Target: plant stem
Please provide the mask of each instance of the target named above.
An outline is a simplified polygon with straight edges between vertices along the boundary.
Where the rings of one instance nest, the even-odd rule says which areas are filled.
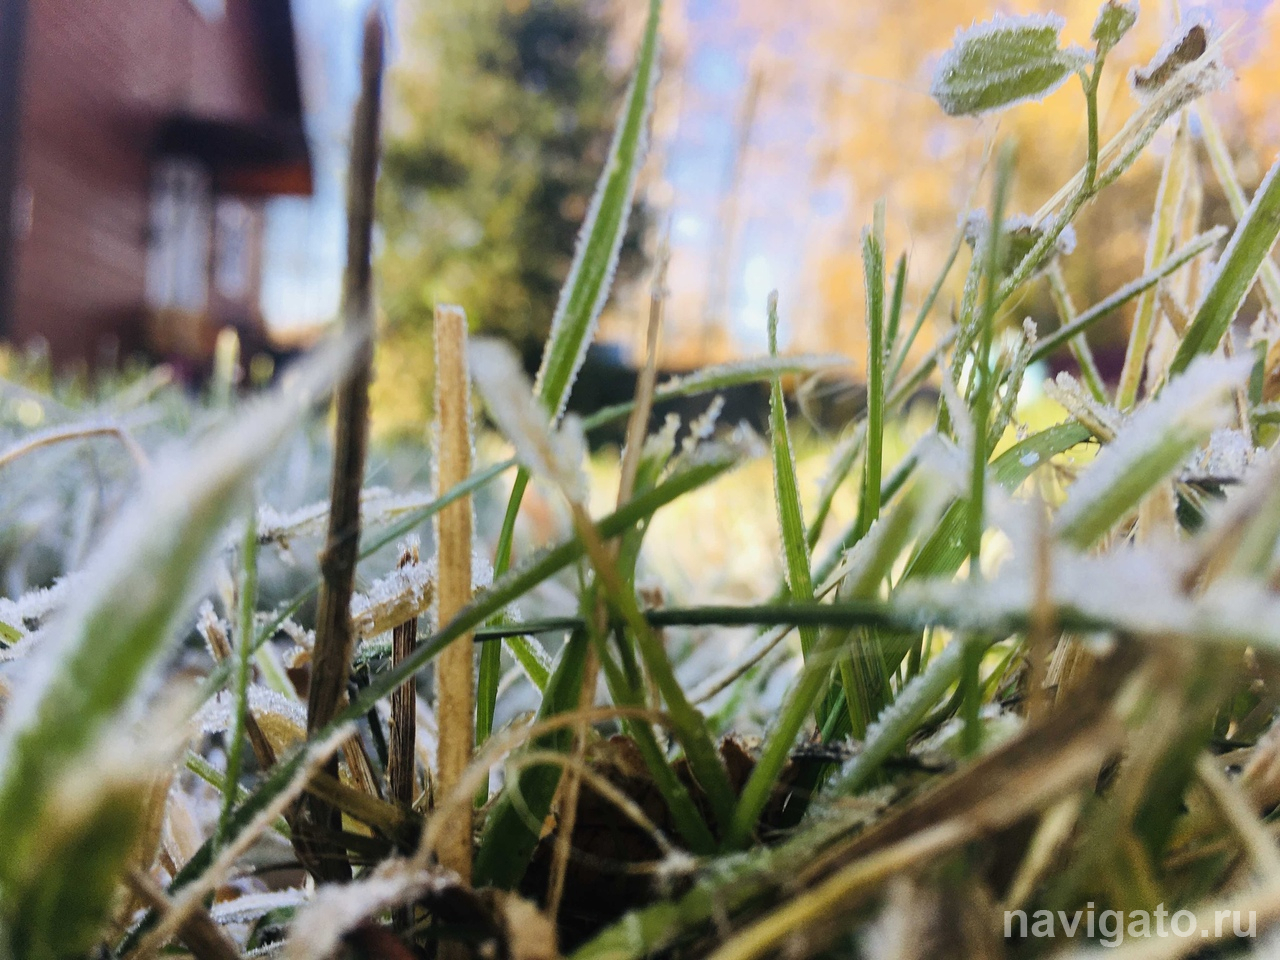
[[[988,454],[987,435],[995,387],[995,373],[989,364],[993,336],[1004,241],[1003,216],[1012,173],[1014,153],[1011,147],[1004,146],[997,161],[993,192],[990,233],[984,251],[985,292],[974,364],[977,386],[973,413],[973,445],[971,467],[970,504],[966,537],[971,579],[981,579],[981,549],[984,526],[985,484]],[[978,676],[982,654],[982,645],[967,641],[963,682],[964,728],[963,741],[967,752],[974,753],[980,748],[982,736],[980,721],[981,689]]]
[[[412,806],[415,787],[416,717],[416,677],[396,689],[391,695],[389,744],[386,774],[390,799],[408,807]],[[417,642],[417,618],[413,617],[393,629],[392,665],[397,665],[412,655]],[[403,552],[397,565],[402,567],[419,561],[417,546],[413,546]]]
[[[437,473],[441,487],[447,489],[465,480],[469,474],[472,442],[467,359],[467,324],[464,312],[458,307],[437,306],[434,318],[436,357],[436,400],[438,443]],[[474,748],[474,658],[470,636],[464,633],[440,652],[436,669],[436,709],[438,728],[438,778],[440,799],[448,799],[461,785]],[[436,517],[437,577],[437,607],[439,622],[448,622],[472,601],[472,509],[469,497],[442,510]],[[472,808],[467,804],[441,832],[436,852],[440,865],[457,873],[469,885],[472,868]]]
[[[234,683],[232,699],[233,719],[228,735],[225,780],[222,806],[216,833],[216,845],[220,846],[225,842],[241,773],[248,708],[248,692],[252,642],[257,595],[257,559],[256,510],[251,506],[242,545],[242,574],[239,587],[239,616],[236,634]]]
[[[360,507],[368,433],[369,384],[371,378],[373,319],[371,272],[372,235],[378,154],[384,31],[376,6],[366,18],[363,38],[361,92],[355,108],[348,188],[348,244],[341,311],[346,329],[359,334],[359,353],[348,379],[340,386],[335,399],[336,429],[328,536],[319,562],[323,575],[316,622],[316,636],[307,717],[309,735],[331,724],[345,696],[354,642],[349,616],[359,547]],[[318,857],[306,849],[306,840],[298,848],[303,860],[321,880],[342,881],[351,877],[350,865],[342,857]],[[313,797],[307,804],[314,829],[341,831],[341,814]],[[337,776],[337,760],[330,760],[326,771]]]

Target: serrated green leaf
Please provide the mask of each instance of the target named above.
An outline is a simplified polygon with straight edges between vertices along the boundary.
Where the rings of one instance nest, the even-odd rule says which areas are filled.
[[[947,114],[953,116],[976,115],[1049,94],[1071,75],[1089,63],[1090,57],[1085,51],[1074,47],[1062,49],[1058,38],[1064,22],[1055,15],[1000,17],[958,32],[952,47],[939,63],[930,92]]]

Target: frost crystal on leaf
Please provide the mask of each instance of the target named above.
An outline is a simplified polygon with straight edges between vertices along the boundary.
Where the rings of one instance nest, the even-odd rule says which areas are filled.
[[[1066,372],[1060,372],[1055,380],[1045,382],[1044,388],[1047,395],[1066,409],[1069,414],[1103,442],[1110,442],[1125,423],[1124,415],[1113,407],[1100,404],[1078,380]]]
[[[940,60],[929,92],[948,115],[977,115],[1049,94],[1071,75],[1090,62],[1091,56],[1079,47],[1059,48],[1058,39],[1065,21],[1054,15],[1034,15],[1015,17],[997,16],[991,20],[957,32],[952,48]]]
[[[1208,12],[1203,7],[1187,11],[1175,35],[1165,42],[1145,67],[1135,68],[1130,72],[1130,83],[1140,98],[1148,98],[1168,85],[1171,80],[1186,67],[1205,56],[1217,35]]]
[[[689,431],[682,443],[682,453],[688,456],[702,442],[711,438],[714,434],[716,424],[725,404],[723,395],[717,394],[705,411],[690,424]]]
[[[1207,448],[1199,453],[1183,478],[1195,481],[1236,482],[1241,480],[1249,466],[1261,451],[1246,431],[1230,428],[1221,428],[1212,432]]]
[[[1223,425],[1230,412],[1231,391],[1239,387],[1249,373],[1250,358],[1233,359],[1199,358],[1180,376],[1171,381],[1157,398],[1140,409],[1099,455],[1091,467],[1075,482],[1057,518],[1056,530],[1081,547],[1095,541],[1107,528],[1138,507],[1139,498],[1162,478],[1177,469],[1197,445],[1209,437],[1213,430]]]
[[[1104,55],[1116,45],[1138,20],[1138,5],[1112,0],[1107,0],[1101,9],[1091,32],[1092,39],[1096,42],[1100,54]]]

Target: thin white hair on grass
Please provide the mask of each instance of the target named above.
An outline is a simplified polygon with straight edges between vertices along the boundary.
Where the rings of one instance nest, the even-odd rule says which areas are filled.
[[[849,366],[849,358],[836,354],[797,354],[776,357],[767,356],[706,367],[691,373],[671,376],[658,385],[655,391],[655,399],[661,400],[680,395],[703,393],[751,382],[766,382],[779,375],[816,373],[825,369]]]
[[[1205,448],[1197,454],[1192,463],[1184,472],[1183,479],[1192,481],[1199,480],[1234,483],[1240,482],[1256,458],[1264,452],[1264,448],[1257,446],[1248,431],[1230,427],[1223,427],[1213,431]]]
[[[69,594],[73,594],[79,588],[81,579],[79,574],[73,573],[55,580],[49,587],[39,588],[25,592],[15,599],[0,597],[0,622],[16,634],[16,638],[0,648],[0,664],[25,658],[38,647],[46,620],[66,603]]]
[[[52,613],[65,604],[69,594],[75,593],[81,586],[81,576],[77,573],[73,573],[57,578],[50,586],[30,590],[13,599],[0,598],[0,619],[22,628],[29,621],[42,622]]]
[[[1201,356],[1189,366],[1185,373],[1167,384],[1161,394],[1134,413],[1113,442],[1105,447],[1072,486],[1057,517],[1055,526],[1059,532],[1068,530],[1124,486],[1127,480],[1156,458],[1163,459],[1168,453],[1185,457],[1215,429],[1225,424],[1231,412],[1232,393],[1242,385],[1252,366],[1251,357],[1228,359]]]
[[[682,423],[680,416],[673,412],[667,414],[661,427],[644,438],[641,455],[641,463],[648,463],[659,462],[665,464],[675,451],[675,440]],[[625,447],[622,455],[625,457]]]
[[[1199,596],[1186,593],[1181,582],[1192,552],[1188,544],[1166,543],[1157,548],[1130,545],[1098,555],[1085,554],[1058,543],[1051,548],[1053,576],[1048,585],[1050,602],[1057,608],[1109,628],[1168,642],[1209,644],[1239,650],[1251,646],[1272,651],[1280,650],[1280,599],[1257,579],[1226,576],[1209,584]],[[995,578],[982,581],[914,581],[901,585],[891,602],[903,612],[927,622],[941,622],[958,631],[1013,632],[1026,623],[1036,603],[1033,563],[1008,563]]]
[[[326,960],[336,954],[345,936],[365,921],[390,909],[415,901],[430,893],[441,893],[460,886],[458,875],[439,867],[418,867],[404,859],[388,859],[379,864],[372,872],[353,883],[320,887],[312,901],[291,921],[285,956],[291,960]]]
[[[960,446],[935,431],[930,431],[917,442],[914,449],[917,475],[928,480],[930,484],[954,497],[968,496],[971,481],[970,472],[972,468],[968,455]]]
[[[286,948],[286,942],[280,941],[260,946],[247,951],[242,954],[244,960],[274,960],[278,957],[282,957]]]
[[[276,545],[287,550],[292,540],[297,538],[323,535],[328,519],[329,503],[326,499],[282,514],[267,504],[258,508],[257,521],[258,541],[260,545]],[[380,487],[369,487],[361,491],[361,529],[367,529],[393,522],[408,513],[426,508],[434,502],[435,497],[428,491],[412,491],[401,495]],[[226,547],[230,549],[240,547],[240,534],[229,535]]]
[[[546,411],[538,404],[518,359],[509,345],[495,340],[476,339],[470,345],[472,377],[491,416],[501,431],[514,446],[517,458],[531,473],[552,481],[574,502],[585,503],[588,493],[586,479],[581,467],[581,457],[585,446],[573,436],[581,433],[580,423],[576,431],[567,423],[568,429],[554,433]]]

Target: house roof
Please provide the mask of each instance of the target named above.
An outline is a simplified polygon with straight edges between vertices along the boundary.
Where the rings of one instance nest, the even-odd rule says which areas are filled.
[[[158,152],[191,154],[200,158],[211,166],[218,190],[248,196],[287,195],[310,195],[314,186],[301,92],[297,39],[289,0],[250,0],[260,65],[265,83],[266,118],[256,122],[216,118],[180,113],[173,114],[160,125],[156,146]]]

